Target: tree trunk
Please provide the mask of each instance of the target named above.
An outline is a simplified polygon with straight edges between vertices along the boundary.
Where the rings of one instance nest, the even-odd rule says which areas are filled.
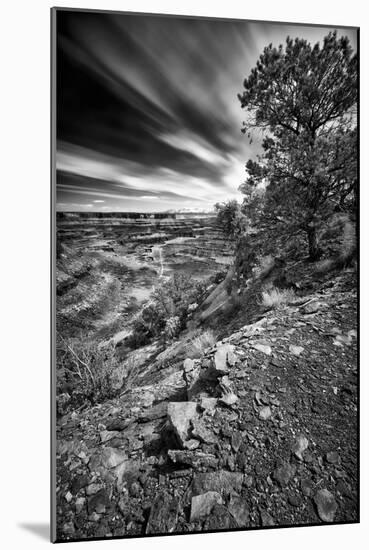
[[[308,226],[306,230],[307,235],[308,239],[309,253],[309,260],[312,261],[318,261],[322,254],[322,250],[319,246],[318,242],[316,229],[315,226]]]

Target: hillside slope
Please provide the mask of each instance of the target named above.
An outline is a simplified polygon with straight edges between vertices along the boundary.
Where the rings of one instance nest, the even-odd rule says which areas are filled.
[[[144,534],[181,532],[319,523],[357,521],[357,376],[356,293],[352,272],[346,269],[331,280],[313,287],[310,292],[277,309],[264,312],[257,322],[235,329],[200,359],[159,366],[157,361],[143,367],[119,397],[88,409],[71,412],[59,418],[57,432],[57,492],[58,538],[62,540],[106,536],[135,536]]]

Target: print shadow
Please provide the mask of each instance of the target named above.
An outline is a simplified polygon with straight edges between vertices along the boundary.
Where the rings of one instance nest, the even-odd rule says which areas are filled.
[[[41,539],[48,541],[50,540],[50,527],[48,523],[21,523],[17,525],[22,529],[30,532],[37,536]]]

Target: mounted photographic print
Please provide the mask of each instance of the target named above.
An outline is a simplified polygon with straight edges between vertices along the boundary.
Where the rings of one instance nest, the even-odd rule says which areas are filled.
[[[357,282],[358,264],[358,28],[255,21],[192,17],[53,8],[52,20],[52,539],[56,542],[358,522]]]

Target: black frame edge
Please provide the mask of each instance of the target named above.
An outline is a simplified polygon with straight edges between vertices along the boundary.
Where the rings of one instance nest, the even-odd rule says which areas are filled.
[[[56,20],[57,8],[51,8],[50,11],[50,188],[50,275],[51,279],[50,284],[51,295],[50,304],[50,382],[51,386],[50,405],[50,453],[51,451],[50,469],[50,541],[54,543],[57,539],[56,534],[56,324],[55,320],[56,310],[55,297],[56,293],[55,272],[56,244],[56,144]]]

